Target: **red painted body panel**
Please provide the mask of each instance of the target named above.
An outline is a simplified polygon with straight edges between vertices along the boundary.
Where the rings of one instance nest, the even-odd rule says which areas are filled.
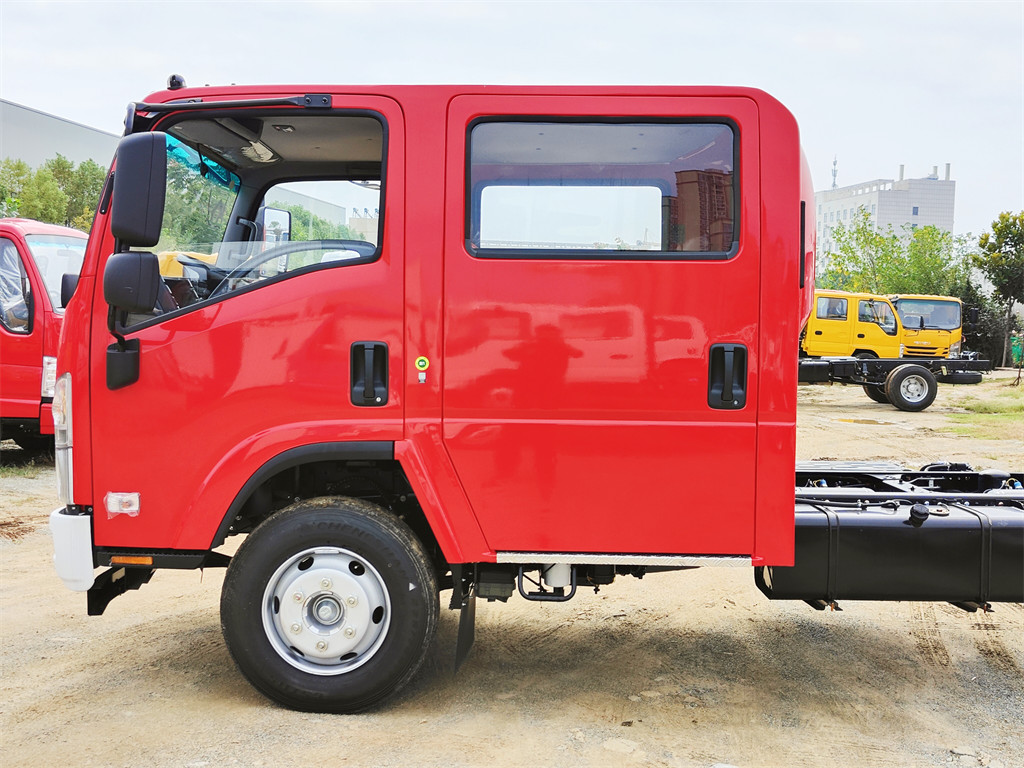
[[[799,296],[799,211],[801,172],[797,125],[777,101],[755,90],[708,88],[539,88],[435,86],[376,88],[274,87],[163,91],[148,100],[249,98],[309,92],[334,94],[334,106],[375,109],[386,118],[389,133],[383,255],[377,262],[301,275],[197,309],[132,333],[142,344],[141,376],[137,383],[113,392],[105,387],[106,308],[98,275],[113,244],[103,215],[97,221],[79,291],[71,305],[59,369],[75,376],[75,502],[95,506],[95,544],[110,547],[206,548],[239,490],[265,462],[292,448],[318,442],[394,440],[395,453],[449,562],[493,561],[500,550],[751,555],[758,562],[782,564],[792,561],[797,331],[804,305]],[[475,259],[466,252],[463,227],[467,123],[479,114],[729,117],[739,128],[740,252],[725,260],[571,262]],[[384,408],[360,409],[349,403],[348,349],[354,340],[382,340],[390,346],[390,401]],[[749,352],[747,405],[731,412],[708,408],[708,349],[716,343],[743,343]],[[141,514],[106,517],[102,499],[109,490],[141,493]],[[412,362],[421,355],[432,361],[422,383]],[[509,338],[490,329],[518,324],[528,332]]]

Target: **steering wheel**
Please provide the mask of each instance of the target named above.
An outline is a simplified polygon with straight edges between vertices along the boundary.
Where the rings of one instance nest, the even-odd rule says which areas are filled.
[[[281,243],[251,257],[224,274],[222,280],[210,294],[209,298],[214,298],[232,291],[232,281],[240,278],[267,262],[292,253],[309,251],[354,250],[362,258],[372,256],[377,250],[375,245],[366,241],[334,239],[307,241],[290,241]]]

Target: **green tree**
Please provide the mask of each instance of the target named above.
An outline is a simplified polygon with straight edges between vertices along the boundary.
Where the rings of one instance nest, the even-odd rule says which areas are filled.
[[[58,152],[55,157],[45,161],[42,167],[50,171],[61,190],[66,192],[70,187],[72,179],[74,175],[75,167],[73,162]]]
[[[898,260],[899,240],[891,228],[884,232],[877,230],[868,212],[861,207],[849,227],[841,223],[836,226],[832,234],[835,250],[830,256],[825,269],[815,280],[820,287],[860,292],[882,293],[888,276],[894,271],[892,265]]]
[[[816,282],[822,287],[879,294],[910,293],[951,295],[969,279],[969,260],[970,240],[965,237],[955,237],[949,232],[930,226],[904,231],[901,237],[889,227],[882,231],[875,227],[868,212],[862,207],[849,227],[839,223],[832,233],[836,248]]]
[[[52,172],[44,167],[38,169],[29,179],[23,188],[19,209],[19,214],[25,217],[49,223],[64,223],[68,199],[66,194],[61,190]]]
[[[295,241],[300,241],[332,239],[366,240],[362,236],[358,235],[345,225],[333,223],[328,220],[316,215],[300,204],[277,204],[276,207],[289,211],[291,215],[291,227],[290,240]]]
[[[979,252],[973,256],[973,263],[993,284],[997,298],[1005,314],[1006,322],[1003,343],[1002,365],[1006,365],[1009,352],[1009,341],[1013,318],[1013,309],[1016,302],[1024,302],[1024,212],[1017,213],[1001,212],[991,226],[991,231],[982,234],[978,242]]]
[[[46,161],[43,167],[51,172],[61,190],[68,198],[67,206],[63,223],[74,226],[85,218],[88,222],[86,232],[91,224],[92,216],[106,176],[106,170],[91,159],[84,161],[77,166],[58,152],[55,158]],[[87,217],[83,216],[87,211],[91,213]]]
[[[5,158],[0,165],[0,204],[4,216],[18,216],[23,191],[32,174],[31,168],[24,161]]]

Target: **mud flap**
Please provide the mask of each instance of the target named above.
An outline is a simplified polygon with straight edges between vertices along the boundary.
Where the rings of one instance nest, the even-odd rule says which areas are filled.
[[[475,640],[476,594],[470,594],[464,598],[462,603],[457,641],[455,665],[456,674],[468,656]]]
[[[473,577],[474,567],[461,564],[451,564],[453,590],[449,608],[460,611],[460,618],[456,649],[455,668],[456,674],[467,657],[475,641],[476,590]]]

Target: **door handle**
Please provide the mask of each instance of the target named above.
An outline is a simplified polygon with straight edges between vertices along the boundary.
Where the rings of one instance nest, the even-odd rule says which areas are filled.
[[[823,335],[823,332],[820,330],[816,330],[815,332],[814,330],[814,335],[821,336],[819,335]]]
[[[356,342],[351,345],[351,401],[353,405],[365,407],[378,407],[388,404],[388,345],[382,342]]]
[[[709,371],[708,404],[712,409],[742,409],[745,405],[747,382],[747,349],[744,345],[732,344],[717,344],[712,346],[709,352]]]
[[[865,338],[865,334],[861,333],[857,333],[857,338],[861,339]]]

